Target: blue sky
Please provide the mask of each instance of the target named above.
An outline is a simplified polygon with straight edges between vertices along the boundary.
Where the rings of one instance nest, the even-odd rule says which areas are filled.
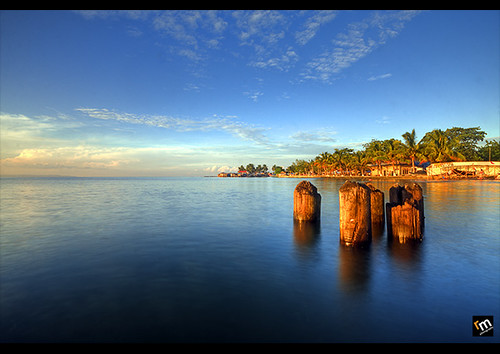
[[[418,139],[433,129],[480,126],[489,139],[499,137],[500,11],[377,11],[373,10],[309,11],[228,11],[30,11],[0,11],[0,95],[1,133],[0,168],[3,175],[20,174],[86,176],[194,176],[213,175],[222,170],[230,171],[246,163],[289,166],[296,159],[311,159],[322,152],[344,147],[358,149],[373,139],[401,138],[402,133],[416,129]]]

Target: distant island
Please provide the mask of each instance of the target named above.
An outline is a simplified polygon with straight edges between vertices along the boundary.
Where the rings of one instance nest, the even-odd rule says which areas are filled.
[[[403,140],[393,138],[384,140],[373,140],[363,145],[363,149],[359,150],[348,148],[335,148],[333,153],[324,152],[309,161],[298,159],[288,167],[273,165],[270,172],[266,164],[256,166],[252,163],[239,167],[237,172],[220,172],[217,177],[351,177],[355,176],[368,177],[410,177],[458,179],[463,178],[494,178],[499,179],[500,173],[500,144],[498,140],[492,139],[485,141],[486,133],[478,127],[466,128],[454,127],[444,130],[436,129],[425,134],[421,140],[417,139],[415,129],[402,135]]]

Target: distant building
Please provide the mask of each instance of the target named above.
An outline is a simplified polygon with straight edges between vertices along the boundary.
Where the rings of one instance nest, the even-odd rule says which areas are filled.
[[[393,164],[384,162],[379,165],[377,164],[369,164],[368,167],[370,170],[372,176],[401,176],[408,175],[411,171],[412,165],[409,163],[405,163],[397,162]]]
[[[468,161],[464,162],[433,163],[426,168],[428,178],[443,179],[472,178],[499,178],[500,174],[500,161]]]

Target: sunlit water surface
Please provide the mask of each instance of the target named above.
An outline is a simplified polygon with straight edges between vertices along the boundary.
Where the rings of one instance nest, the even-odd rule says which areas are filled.
[[[294,188],[301,180],[270,178],[1,178],[0,222],[0,338],[2,342],[498,342],[500,333],[500,183],[493,181],[423,181],[426,219],[424,241],[418,245],[388,244],[386,232],[375,236],[369,249],[350,249],[339,245],[338,191],[344,181],[333,179],[310,179],[322,196],[321,222],[318,228],[300,228],[294,225],[292,218]],[[472,319],[473,315],[493,315],[495,320],[494,337],[472,337]],[[372,181],[386,196],[394,181]]]

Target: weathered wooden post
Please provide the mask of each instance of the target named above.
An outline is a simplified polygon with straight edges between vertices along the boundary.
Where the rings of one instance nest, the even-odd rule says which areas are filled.
[[[317,192],[317,188],[313,184],[308,181],[301,181],[296,187],[294,191],[294,203],[293,216],[295,220],[300,221],[319,221],[321,212],[321,195]]]
[[[378,229],[383,228],[385,221],[385,210],[384,197],[384,193],[378,189],[371,183],[365,184],[370,188],[371,192],[370,194],[371,204],[371,212],[372,232],[375,228]]]
[[[387,224],[388,237],[399,240],[400,244],[413,240],[417,240],[421,241],[423,239],[424,221],[424,206],[422,188],[416,183],[402,185],[396,185],[390,188],[389,192],[390,198],[389,203],[386,204]]]
[[[346,181],[339,190],[339,199],[340,239],[341,243],[351,246],[365,245],[371,242],[372,235],[371,220],[371,189],[364,184],[348,181]]]

